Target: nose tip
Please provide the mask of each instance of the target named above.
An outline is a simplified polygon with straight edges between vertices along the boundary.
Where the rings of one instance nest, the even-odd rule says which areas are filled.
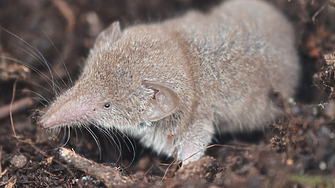
[[[43,116],[37,124],[41,127],[45,129],[47,129],[52,127],[55,125],[51,122],[54,122],[55,116],[53,115],[51,116]]]
[[[45,129],[49,128],[51,126],[47,126],[45,123],[41,122],[36,123],[42,128]]]
[[[37,125],[44,129],[47,129],[49,126],[46,125],[45,121],[42,121],[45,119],[43,119],[39,121],[38,120]]]
[[[43,123],[40,121],[38,121],[37,124],[39,127],[44,128],[45,128]]]

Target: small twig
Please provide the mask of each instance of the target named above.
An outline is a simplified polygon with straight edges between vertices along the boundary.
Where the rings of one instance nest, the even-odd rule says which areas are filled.
[[[2,172],[1,162],[2,154],[2,145],[0,145],[0,175]]]
[[[60,148],[59,152],[61,157],[67,162],[80,170],[93,177],[103,182],[107,187],[111,187],[115,186],[117,187],[129,185],[134,183],[134,182],[130,177],[121,175],[118,168],[110,168],[112,167],[102,165],[95,162],[87,159],[66,148]]]
[[[211,144],[213,145],[210,145],[194,153],[190,156],[188,157],[184,160],[185,161],[189,159],[200,152],[209,148],[216,147],[223,147],[236,149],[249,151],[247,150],[250,150],[246,147],[242,147],[229,145],[215,144]],[[176,173],[177,171],[177,167],[179,166],[181,162],[184,162],[182,161],[177,162],[175,161],[174,161],[168,165],[168,167],[165,172],[164,175],[161,180],[162,182],[166,177],[167,179],[167,174],[169,170],[172,167],[170,166],[176,165],[174,170],[175,170]],[[183,164],[183,166],[182,169],[184,166]],[[203,158],[205,158],[204,156]]]
[[[16,176],[12,176],[11,178],[10,176],[10,179],[4,182],[1,182],[0,186],[5,185],[5,188],[10,188],[14,187],[15,184],[17,180],[17,177]]]
[[[209,148],[220,146],[218,147],[227,147],[235,149],[244,150],[249,151],[247,150],[250,150],[245,147],[241,147],[228,145],[218,144],[211,144],[213,145],[208,145],[210,146],[205,147],[202,149],[194,153],[190,156],[188,157],[184,160],[179,162],[179,164],[184,161],[185,161],[189,159],[200,152],[201,152]]]
[[[27,97],[28,98],[24,98],[8,105],[4,106],[0,108],[0,119],[7,117],[10,115],[10,111],[13,115],[14,114],[20,111],[27,109],[33,105],[34,103],[34,102],[31,98]]]
[[[318,16],[324,9],[326,4],[325,4],[312,16],[312,20],[315,24],[315,20],[316,16]]]
[[[75,25],[75,17],[73,12],[66,2],[67,1],[59,0],[53,0],[52,3],[58,8],[61,13],[65,18],[67,21],[67,31],[72,31]]]
[[[0,178],[5,174],[7,173],[8,169],[7,167],[0,175]],[[3,184],[0,184],[1,187]]]
[[[13,132],[14,136],[16,136],[16,134],[13,122],[12,113],[12,108],[15,96],[16,91],[16,87],[17,83],[18,80],[16,79],[13,86],[13,90],[11,102],[9,107],[10,119]]]
[[[165,171],[165,172],[161,180],[162,181],[170,176],[167,174],[169,173],[169,169],[172,169],[170,170],[176,172],[178,167],[180,163],[181,162],[176,162],[174,159],[174,161],[170,163]],[[172,173],[171,177],[172,179],[172,175],[173,175]],[[171,167],[175,166],[174,167],[174,168]]]

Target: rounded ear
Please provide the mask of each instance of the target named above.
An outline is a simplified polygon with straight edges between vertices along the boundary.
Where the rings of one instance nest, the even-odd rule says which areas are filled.
[[[178,107],[179,103],[179,98],[178,96],[173,90],[162,84],[147,82],[143,84],[145,88],[153,90],[151,96],[147,102],[147,105],[143,112],[143,115],[146,120],[152,121],[156,121],[165,117],[173,113],[176,108]]]
[[[104,44],[105,43],[113,43],[121,38],[122,33],[120,27],[120,25],[118,21],[116,21],[112,23],[111,26],[110,26],[99,34],[95,42],[94,47],[100,46]]]

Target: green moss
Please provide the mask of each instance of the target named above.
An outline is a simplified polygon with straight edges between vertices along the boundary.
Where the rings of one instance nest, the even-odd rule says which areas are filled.
[[[293,183],[298,183],[305,186],[316,187],[322,186],[328,188],[330,188],[335,187],[335,178],[333,178],[333,179],[320,176],[312,176],[302,175],[292,174],[290,177],[291,181],[295,182]]]

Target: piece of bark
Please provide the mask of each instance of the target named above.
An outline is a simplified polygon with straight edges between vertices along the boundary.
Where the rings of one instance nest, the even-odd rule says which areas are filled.
[[[114,168],[100,164],[82,157],[74,152],[68,149],[64,148],[60,148],[59,152],[61,157],[68,163],[80,170],[104,183],[107,187],[120,186],[129,186],[129,185],[134,183],[134,181],[128,176],[124,176],[120,174],[119,168],[115,167]]]
[[[29,108],[30,107],[34,104],[34,102],[31,98],[27,97],[14,102],[12,106],[12,114],[16,113]],[[2,107],[0,107],[0,119],[4,118],[8,116],[9,118],[10,110],[10,104]]]

